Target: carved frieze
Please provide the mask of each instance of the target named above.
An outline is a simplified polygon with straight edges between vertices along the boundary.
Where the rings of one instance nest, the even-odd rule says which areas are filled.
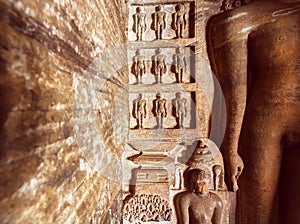
[[[129,4],[128,31],[128,43],[129,111],[129,126],[127,146],[132,149],[125,152],[123,158],[132,167],[130,177],[123,186],[124,192],[123,223],[162,223],[166,224],[179,223],[187,217],[192,221],[184,223],[195,223],[210,222],[214,219],[219,221],[212,223],[228,223],[228,206],[222,156],[217,148],[199,141],[199,111],[200,105],[204,103],[199,96],[198,62],[195,56],[197,50],[195,17],[196,11],[196,1],[192,0],[180,1],[147,1],[131,0]],[[199,212],[192,215],[183,211],[192,209]],[[190,200],[192,204],[186,205],[185,200]],[[201,183],[197,185],[197,177]],[[192,179],[192,187],[189,179]]]
[[[139,194],[141,195],[136,195],[124,201],[123,212],[123,217],[124,223],[144,223],[148,222],[155,223],[160,223],[164,221],[171,221],[172,210],[168,201],[160,196],[155,194]]]

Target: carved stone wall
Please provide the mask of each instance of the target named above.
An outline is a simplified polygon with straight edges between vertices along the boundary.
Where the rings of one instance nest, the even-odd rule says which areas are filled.
[[[1,120],[0,139],[1,144],[0,169],[1,178],[0,183],[0,223],[90,223],[92,217],[99,223],[107,223],[112,204],[120,189],[120,184],[106,177],[100,172],[93,171],[93,167],[78,144],[78,139],[75,134],[73,109],[76,94],[80,95],[76,86],[84,75],[88,67],[96,57],[106,50],[126,41],[125,36],[125,14],[126,6],[123,1],[98,1],[94,0],[82,1],[70,0],[56,1],[36,1],[28,0],[20,1],[0,0],[0,56],[1,76],[0,81],[1,103],[0,116]],[[115,128],[112,124],[112,116],[103,113],[96,125],[102,144],[97,146],[98,150],[94,155],[93,161],[97,160],[105,172],[109,159],[105,156],[108,151],[117,158],[122,154],[122,147],[112,141],[112,133]],[[111,94],[107,93],[104,99],[99,99],[99,105],[93,109],[97,117],[99,107],[108,113],[114,111],[112,102],[105,104],[105,100],[109,101],[120,83],[127,85],[127,81],[115,79],[110,82]],[[85,116],[81,124],[77,123],[79,129],[89,136],[91,128],[86,122],[91,116]],[[120,176],[119,171],[113,170],[114,176]],[[88,144],[87,149],[93,149]]]
[[[205,39],[205,26],[210,15],[221,9],[221,4],[216,2],[204,2],[194,0],[182,1],[145,1],[131,0],[128,4],[128,77],[129,93],[128,102],[129,126],[125,149],[123,155],[123,223],[180,223],[183,215],[179,211],[181,207],[180,202],[181,198],[191,190],[185,175],[191,170],[196,169],[205,171],[211,178],[207,184],[211,197],[220,200],[220,204],[223,206],[219,223],[229,223],[234,221],[232,214],[234,207],[231,196],[228,192],[225,184],[223,159],[217,145],[209,140],[209,123],[214,89],[213,78],[207,58]],[[203,206],[211,206],[211,202],[205,202]],[[150,200],[150,198],[157,198],[157,200]],[[199,212],[205,212],[199,208]]]
[[[176,198],[188,189],[184,174],[191,169],[202,169],[210,172],[209,192],[218,195],[223,203],[222,223],[229,223],[232,209],[224,181],[224,169],[221,155],[215,145],[208,141],[211,104],[214,89],[206,51],[205,28],[208,18],[220,10],[221,2],[192,0],[180,1],[139,0],[121,1],[68,1],[21,1],[1,0],[0,5],[1,51],[1,112],[0,207],[0,223],[108,223],[133,222],[176,223],[178,218]],[[194,154],[200,139],[206,143],[208,150],[198,156]]]

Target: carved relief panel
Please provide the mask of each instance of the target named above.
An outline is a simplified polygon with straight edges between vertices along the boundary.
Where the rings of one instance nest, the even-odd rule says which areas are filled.
[[[131,101],[130,110],[131,114],[130,119],[130,127],[132,130],[137,129],[142,129],[146,130],[153,129],[178,129],[182,128],[191,129],[195,128],[195,104],[193,100],[195,99],[195,92],[165,92],[151,92],[139,93],[131,92],[129,95],[129,100]]]
[[[193,24],[195,20],[194,19],[195,11],[194,1],[177,2],[163,1],[134,1],[130,4],[129,11],[129,18],[128,20],[129,24],[128,37],[129,41],[150,41],[158,39],[166,39],[168,40],[176,38],[193,38],[195,33]]]
[[[132,46],[132,49],[128,49],[128,57],[131,62],[129,65],[130,76],[129,77],[129,84],[133,85],[142,84],[163,84],[186,83],[195,83],[195,73],[194,52],[195,47],[191,46],[181,47],[176,45],[168,47],[160,47],[159,44],[156,48],[153,43],[149,46],[151,47],[143,48],[139,46]]]
[[[146,1],[129,1],[128,30],[128,69],[129,85],[128,110],[129,126],[126,148],[123,154],[124,172],[126,177],[123,184],[123,223],[182,223],[187,219],[192,223],[206,222],[219,223],[229,223],[230,204],[224,179],[224,173],[223,158],[217,147],[208,140],[200,121],[206,120],[202,116],[205,102],[204,90],[199,90],[201,80],[196,58],[198,47],[195,17],[196,13],[196,1],[160,1],[156,0]],[[189,205],[183,202],[194,198]],[[185,212],[192,209],[198,212],[193,213]]]

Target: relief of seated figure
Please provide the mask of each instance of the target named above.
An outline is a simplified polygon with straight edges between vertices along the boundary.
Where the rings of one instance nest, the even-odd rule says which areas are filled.
[[[175,197],[176,210],[177,216],[177,224],[220,224],[222,218],[223,204],[219,196],[209,191],[208,187],[211,180],[210,172],[203,169],[192,169],[187,171],[185,180],[187,187],[187,191],[181,193]]]

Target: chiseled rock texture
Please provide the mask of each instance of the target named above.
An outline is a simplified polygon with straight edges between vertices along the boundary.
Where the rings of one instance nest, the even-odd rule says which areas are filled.
[[[122,103],[126,102],[126,68],[108,77],[102,74],[103,70],[97,71],[97,65],[101,66],[101,60],[93,64],[94,60],[103,53],[109,57],[110,52],[104,53],[109,49],[113,49],[126,43],[126,7],[125,0],[21,0],[0,0],[0,70],[1,74],[0,83],[0,117],[1,121],[0,138],[1,147],[0,162],[0,223],[108,223],[112,213],[111,206],[117,210],[115,200],[119,199],[121,185],[117,177],[121,176],[118,161],[122,153],[125,124],[121,122],[127,119],[126,108]],[[126,54],[120,50],[119,54],[113,53],[110,62],[125,60]],[[94,136],[99,144],[93,144],[88,140],[88,136]],[[97,84],[100,80],[105,81],[100,89]],[[119,117],[120,123],[114,123],[114,116]],[[120,103],[119,110],[113,110],[114,105]],[[95,80],[90,84],[88,80]]]

